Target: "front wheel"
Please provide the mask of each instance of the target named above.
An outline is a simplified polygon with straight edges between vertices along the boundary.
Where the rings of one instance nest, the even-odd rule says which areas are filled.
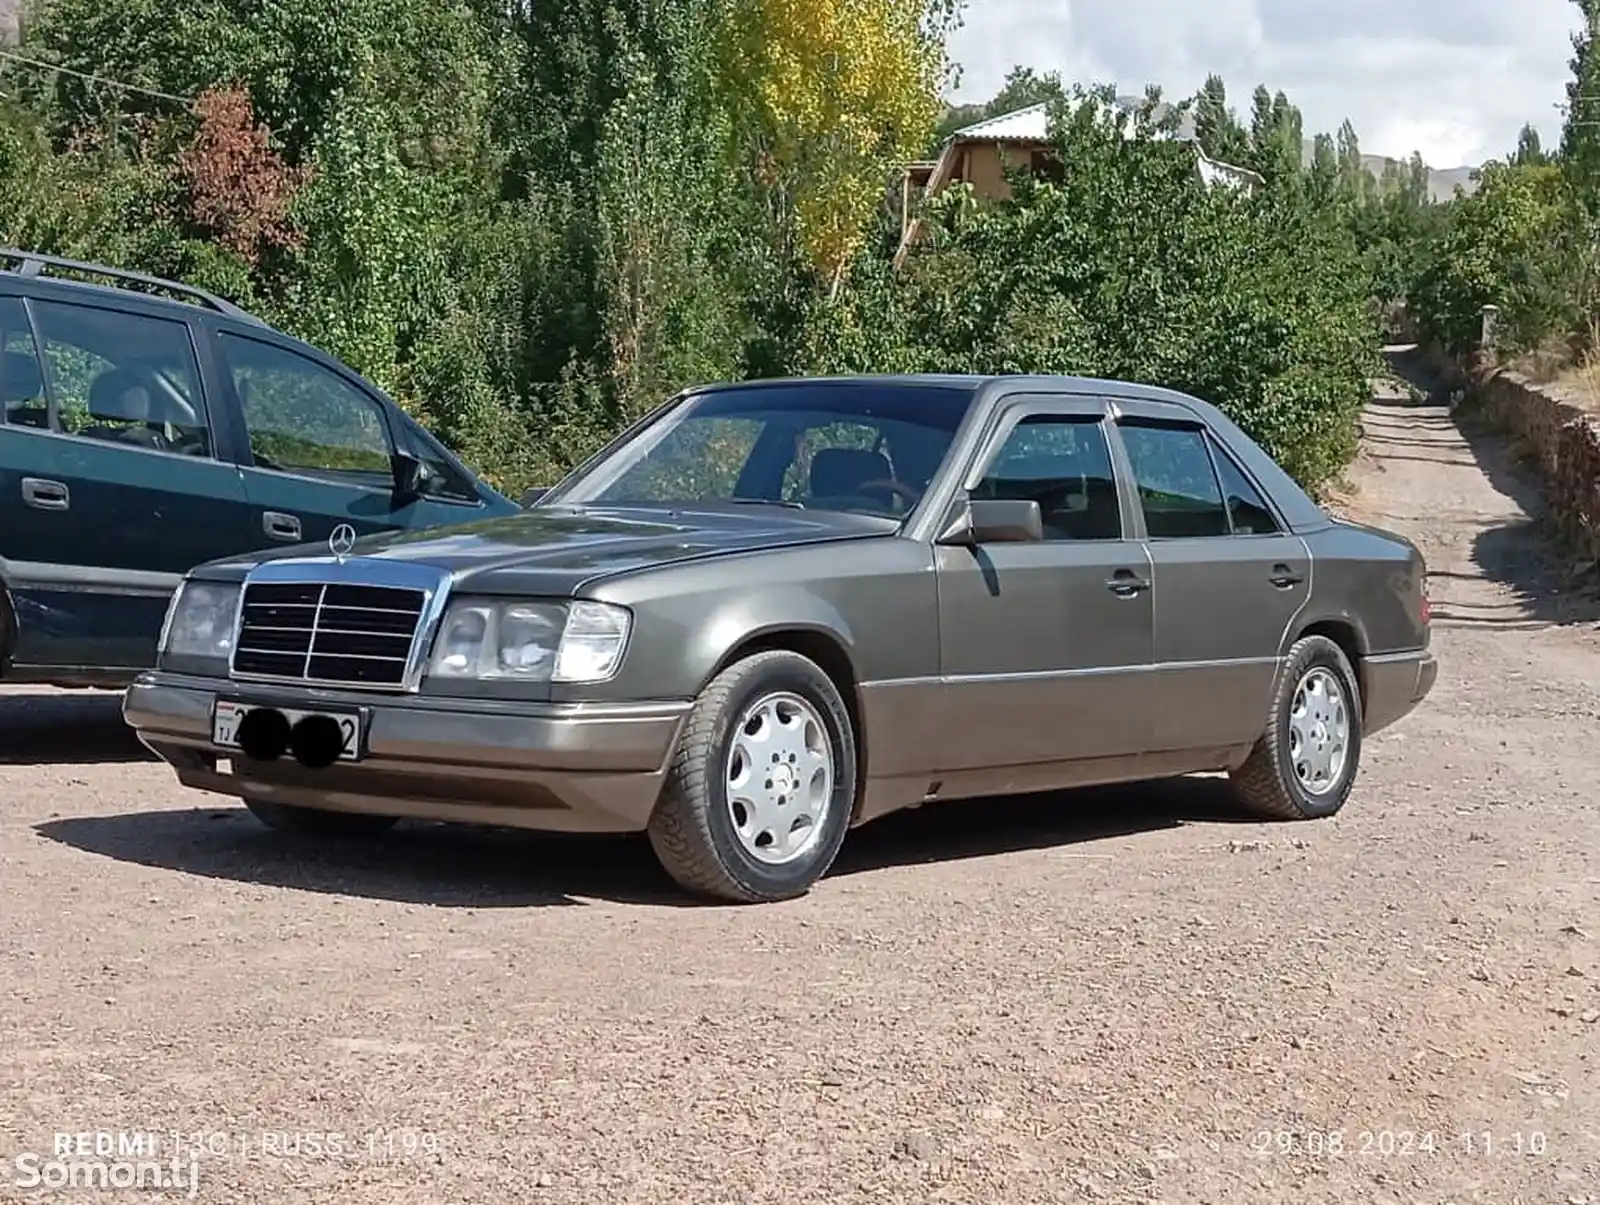
[[[298,835],[340,838],[356,838],[378,836],[393,826],[399,818],[361,813],[340,812],[245,798],[245,805],[263,824],[275,830]]]
[[[1340,646],[1322,636],[1308,636],[1296,642],[1289,651],[1269,713],[1267,727],[1245,764],[1231,775],[1237,795],[1247,811],[1266,820],[1305,820],[1332,816],[1344,806],[1357,774],[1362,744],[1361,698],[1354,671]]]
[[[856,791],[856,741],[848,710],[832,680],[812,661],[788,650],[771,650],[745,657],[716,676],[703,691],[686,723],[663,792],[648,826],[649,839],[661,864],[679,885],[696,893],[734,902],[769,902],[803,895],[832,865],[848,828]]]

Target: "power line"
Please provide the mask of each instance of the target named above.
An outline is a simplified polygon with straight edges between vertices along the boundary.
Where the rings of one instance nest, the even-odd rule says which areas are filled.
[[[10,60],[55,72],[62,72],[84,80],[124,91],[138,93],[160,99],[175,102],[186,106],[193,103],[194,98],[181,96],[120,81],[96,74],[81,71],[61,65],[50,63],[5,51],[0,51],[0,59]]]

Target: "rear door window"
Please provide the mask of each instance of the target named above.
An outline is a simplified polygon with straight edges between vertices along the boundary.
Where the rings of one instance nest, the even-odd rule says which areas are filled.
[[[42,346],[51,426],[58,432],[144,450],[209,458],[213,450],[190,328],[184,321],[63,302],[35,300],[31,306]]]
[[[1231,531],[1230,519],[1203,429],[1124,418],[1118,425],[1132,468],[1149,538],[1155,539],[1229,536]]]

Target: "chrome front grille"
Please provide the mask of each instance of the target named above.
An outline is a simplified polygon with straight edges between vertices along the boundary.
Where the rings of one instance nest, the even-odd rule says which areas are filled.
[[[242,590],[231,669],[234,678],[390,690],[414,689],[423,647],[442,608],[449,575],[433,570],[401,574],[394,567],[358,561],[320,562],[270,562],[251,573]],[[405,578],[405,583],[378,584],[360,577]]]

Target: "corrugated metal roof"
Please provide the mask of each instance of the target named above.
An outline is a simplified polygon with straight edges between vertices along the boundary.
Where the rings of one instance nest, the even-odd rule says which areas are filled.
[[[985,120],[954,131],[951,138],[1002,141],[1044,141],[1048,139],[1049,103],[1042,102]],[[1170,136],[1182,141],[1192,141],[1196,137],[1193,112],[1186,112],[1180,120],[1177,130]],[[1116,97],[1112,104],[1124,113],[1131,114],[1144,103],[1144,97],[1127,95]],[[1153,117],[1159,121],[1171,113],[1173,106],[1161,101],[1154,111]]]
[[[955,131],[951,137],[963,139],[971,138],[978,139],[1042,141],[1048,136],[1048,103],[1041,103],[992,118]]]

